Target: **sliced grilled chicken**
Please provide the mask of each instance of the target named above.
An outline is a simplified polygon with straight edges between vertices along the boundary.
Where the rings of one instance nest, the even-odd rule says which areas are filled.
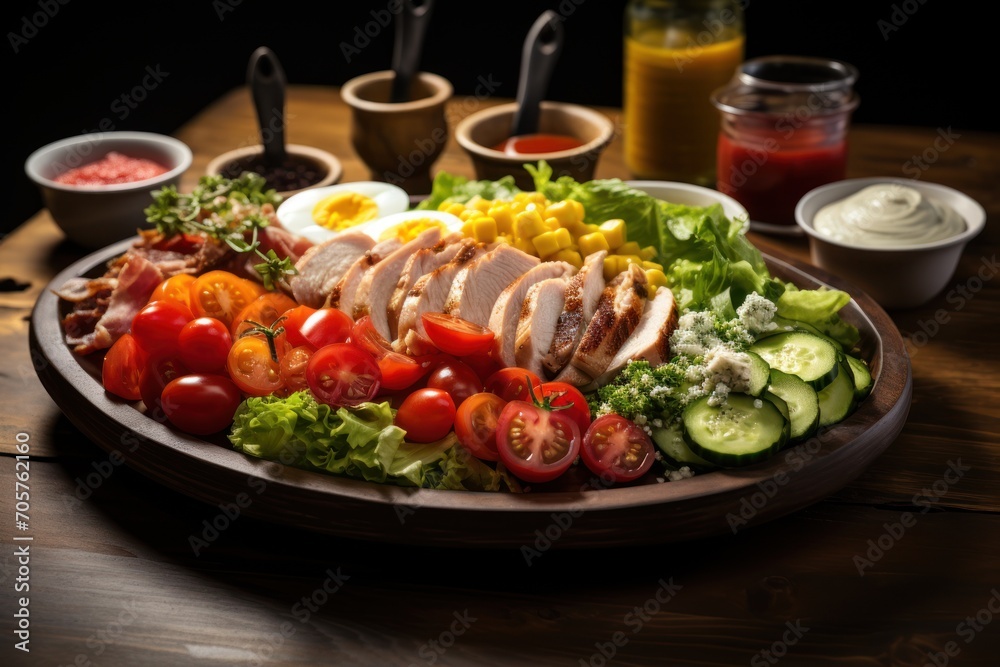
[[[542,357],[542,364],[548,378],[554,378],[566,365],[577,347],[586,326],[595,313],[598,302],[605,287],[605,282],[603,272],[604,260],[609,252],[603,250],[588,255],[582,267],[568,282],[564,307],[559,317],[551,345],[547,353]]]
[[[396,350],[413,355],[420,355],[430,353],[434,348],[426,336],[421,317],[424,312],[441,312],[455,276],[467,265],[483,256],[486,252],[483,245],[469,239],[461,241],[461,249],[450,262],[419,278],[410,290],[404,302],[400,315],[396,340],[393,344]]]
[[[507,244],[502,244],[497,246],[478,260],[465,266],[456,276],[452,283],[443,311],[468,321],[484,326],[488,325],[492,309],[502,291],[519,277],[540,264],[539,259]]]
[[[543,375],[542,357],[547,353],[557,326],[559,316],[563,309],[568,280],[563,277],[546,279],[529,288],[522,306],[517,327],[514,348],[514,355],[517,366],[528,370],[540,377]]]
[[[308,249],[296,263],[297,274],[290,279],[290,284],[294,298],[299,304],[317,308],[321,307],[327,298],[321,291],[326,282],[339,280],[351,265],[374,247],[375,241],[365,233],[347,231]]]
[[[647,301],[638,325],[613,358],[604,372],[597,380],[598,385],[608,384],[631,360],[646,360],[653,366],[670,361],[670,338],[677,325],[678,315],[676,303],[672,291],[665,287],[657,290],[655,296]]]
[[[645,273],[635,264],[631,264],[628,269],[607,284],[598,303],[597,310],[589,322],[569,363],[555,379],[579,386],[587,385],[604,373],[613,358],[638,325],[644,309],[647,298]]]
[[[377,331],[388,340],[392,340],[387,317],[387,307],[398,282],[401,272],[414,253],[425,249],[432,248],[441,241],[441,228],[433,227],[421,232],[418,236],[387,255],[362,276],[353,299],[353,309],[349,314],[356,320],[368,314]]]
[[[567,278],[573,275],[575,268],[569,264],[564,262],[548,261],[535,266],[506,287],[497,298],[492,308],[487,327],[495,333],[494,353],[507,366],[516,366],[514,351],[517,329],[522,305],[530,288],[543,280],[557,278]]]
[[[399,321],[404,302],[410,290],[421,277],[447,264],[454,259],[464,246],[459,240],[449,242],[444,240],[430,249],[420,250],[413,254],[404,266],[400,274],[386,310],[389,333],[387,340],[394,340],[397,336]]]
[[[348,315],[352,315],[358,287],[364,275],[380,262],[383,258],[401,247],[402,243],[397,236],[377,243],[373,248],[351,265],[340,279],[334,282],[328,280],[321,290],[326,296],[325,306],[340,309]]]

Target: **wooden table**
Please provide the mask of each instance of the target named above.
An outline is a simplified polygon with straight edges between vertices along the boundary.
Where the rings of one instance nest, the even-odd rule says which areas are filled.
[[[961,301],[943,294],[925,307],[892,315],[904,336],[929,329],[939,308],[951,319],[922,346],[911,345],[915,391],[910,418],[900,437],[858,480],[824,502],[754,530],[693,544],[591,553],[554,550],[527,566],[519,551],[448,551],[389,547],[322,537],[240,517],[196,555],[189,543],[219,511],[149,482],[81,436],[41,388],[28,355],[26,320],[35,299],[54,274],[83,253],[67,243],[43,210],[0,244],[0,334],[5,360],[1,373],[0,506],[8,544],[0,555],[3,630],[0,664],[105,665],[509,665],[669,664],[673,665],[854,665],[1000,665],[1000,570],[1000,364],[994,341],[1000,322],[1000,281],[993,280],[1000,232],[1000,135],[962,133],[946,151],[935,150],[936,128],[855,127],[851,134],[850,176],[900,176],[906,160],[923,153],[930,164],[923,178],[960,188],[982,202],[991,218],[984,233],[969,245],[954,281],[956,288],[981,269],[982,285]],[[348,114],[334,89],[295,86],[288,94],[288,141],[323,147],[344,159],[344,181],[369,178],[348,142]],[[249,94],[241,88],[220,100],[177,133],[196,152],[183,186],[191,187],[212,155],[257,140]],[[15,447],[19,433],[29,434],[32,542],[14,542]],[[30,595],[30,655],[13,649],[16,598]],[[617,138],[598,166],[598,177],[627,176]],[[754,237],[755,242],[807,259],[805,240]],[[469,175],[471,165],[453,142],[436,167]],[[20,566],[14,549],[30,544],[30,593],[15,592]],[[482,103],[458,98],[451,109],[452,121]]]

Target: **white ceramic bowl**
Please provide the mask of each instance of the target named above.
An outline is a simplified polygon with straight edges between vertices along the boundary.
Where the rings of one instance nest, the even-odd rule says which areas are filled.
[[[970,240],[984,230],[986,215],[984,208],[974,199],[950,187],[918,180],[892,177],[874,177],[842,180],[815,188],[802,197],[795,210],[796,222],[809,237],[811,257],[814,264],[858,286],[886,308],[897,309],[917,307],[927,302],[941,292],[953,277],[964,249]],[[881,183],[891,183],[911,187],[927,197],[954,208],[965,221],[965,230],[958,235],[935,242],[894,247],[871,247],[832,240],[814,229],[813,220],[817,212],[826,205],[847,198],[865,187]]]
[[[51,143],[36,150],[26,159],[25,172],[40,188],[46,206],[53,218],[69,239],[84,247],[97,249],[136,234],[138,229],[149,228],[144,211],[152,202],[152,192],[169,185],[177,185],[182,175],[191,165],[193,157],[189,147],[177,139],[156,133],[122,131],[79,135]],[[70,169],[97,161],[113,151],[135,158],[151,159],[168,168],[167,172],[153,178],[127,183],[104,185],[72,185],[60,183],[53,179]]]
[[[697,185],[679,182],[647,180],[626,181],[627,185],[644,192],[656,198],[672,203],[683,205],[705,207],[720,203],[724,213],[730,220],[742,222],[744,233],[749,227],[749,213],[737,200],[725,194],[713,189]]]

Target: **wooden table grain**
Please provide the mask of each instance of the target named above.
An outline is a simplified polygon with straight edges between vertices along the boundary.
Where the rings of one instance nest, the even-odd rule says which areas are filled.
[[[236,515],[233,507],[210,507],[153,484],[81,436],[41,388],[27,348],[27,316],[40,292],[55,273],[85,253],[67,242],[43,210],[0,243],[0,339],[5,359],[0,371],[0,514],[6,546],[0,553],[1,664],[22,665],[775,665],[1000,665],[1000,363],[995,343],[1000,317],[996,256],[1000,241],[1000,135],[946,128],[858,126],[851,130],[849,176],[914,176],[959,188],[979,200],[989,213],[986,230],[968,246],[951,287],[922,308],[890,313],[909,343],[914,379],[913,409],[901,436],[858,479],[832,497],[783,519],[730,536],[681,545],[591,552],[554,549],[527,563],[520,550],[472,551],[389,547],[320,536]],[[349,114],[334,88],[295,86],[288,94],[288,140],[330,150],[344,161],[344,182],[370,178],[349,143]],[[257,140],[249,93],[237,88],[176,133],[194,149],[195,160],[182,185],[190,188],[213,155]],[[20,532],[14,525],[18,439],[30,443],[30,529]],[[617,136],[598,166],[597,177],[628,177]],[[752,236],[757,244],[808,260],[804,239]],[[470,175],[472,165],[452,141],[435,168]],[[15,649],[21,596],[29,598],[30,654]],[[448,107],[451,122],[492,101],[458,97]],[[28,559],[15,553],[28,545]]]

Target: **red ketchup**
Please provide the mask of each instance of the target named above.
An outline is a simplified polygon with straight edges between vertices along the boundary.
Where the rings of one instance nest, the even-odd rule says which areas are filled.
[[[512,137],[492,147],[495,150],[509,154],[537,154],[558,152],[573,149],[581,146],[585,143],[571,136],[548,134],[531,134]]]
[[[126,183],[144,180],[166,173],[170,169],[158,163],[148,159],[132,157],[113,151],[97,161],[66,171],[55,178],[56,182],[69,185],[105,185]]]

